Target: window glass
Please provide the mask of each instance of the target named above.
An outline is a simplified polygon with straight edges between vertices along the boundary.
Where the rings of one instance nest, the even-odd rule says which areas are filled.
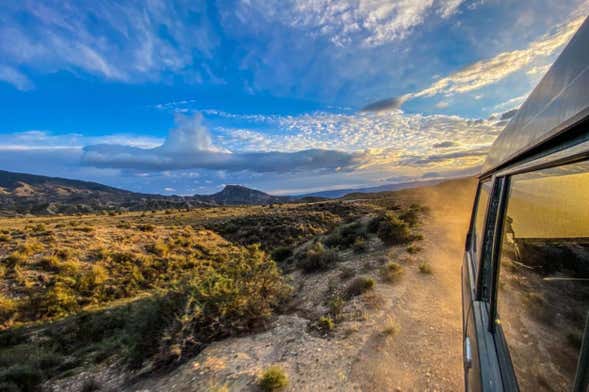
[[[477,255],[481,253],[480,252],[484,230],[485,220],[488,205],[491,191],[491,180],[486,181],[481,183],[479,187],[477,207],[472,234],[472,249]]]
[[[518,382],[521,390],[570,390],[573,384],[589,303],[589,166],[586,162],[519,175],[512,177],[506,212],[504,216],[497,299],[498,321],[505,336]]]

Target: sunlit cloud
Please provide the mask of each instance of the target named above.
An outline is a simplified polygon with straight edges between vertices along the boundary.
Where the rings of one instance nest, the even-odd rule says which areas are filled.
[[[240,2],[240,13],[243,19],[253,20],[257,17],[262,17],[304,32],[312,36],[320,36],[325,37],[336,46],[346,46],[353,43],[365,46],[375,46],[404,38],[416,27],[424,23],[427,18],[436,15],[445,18],[452,16],[464,0],[434,0],[412,1],[365,0],[289,0],[285,1],[249,0]]]
[[[398,97],[384,100],[366,106],[364,110],[376,111],[396,109],[409,99],[430,97],[438,95],[451,96],[457,94],[462,94],[477,90],[495,83],[519,71],[527,69],[528,74],[533,75],[546,71],[550,64],[535,64],[553,55],[557,50],[562,48],[571,38],[585,19],[585,17],[578,17],[573,20],[556,27],[554,31],[529,44],[527,48],[500,53],[492,58],[478,61],[462,69],[436,81],[425,89]]]

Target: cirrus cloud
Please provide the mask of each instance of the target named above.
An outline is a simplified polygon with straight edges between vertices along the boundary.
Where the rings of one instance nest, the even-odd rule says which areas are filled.
[[[494,57],[476,62],[467,66],[460,70],[438,80],[425,89],[397,97],[385,99],[366,105],[362,110],[369,111],[382,111],[398,109],[407,101],[416,98],[425,98],[440,95],[451,96],[457,94],[462,94],[483,88],[499,81],[519,71],[529,68],[528,73],[534,75],[538,69],[547,70],[548,66],[544,64],[539,65],[538,62],[545,60],[554,54],[568,42],[586,18],[582,16],[556,27],[554,31],[529,44],[527,48],[499,53]]]

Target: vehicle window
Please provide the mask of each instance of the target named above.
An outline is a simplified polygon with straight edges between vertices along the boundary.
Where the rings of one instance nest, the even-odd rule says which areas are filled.
[[[486,214],[491,191],[491,181],[488,180],[481,183],[479,187],[478,198],[476,209],[475,221],[473,222],[471,250],[477,255],[479,255],[482,243]]]
[[[519,175],[512,176],[506,211],[504,216],[497,299],[498,322],[504,334],[518,382],[521,390],[570,390],[573,384],[589,303],[589,209],[587,204],[589,187],[589,164],[585,162]]]

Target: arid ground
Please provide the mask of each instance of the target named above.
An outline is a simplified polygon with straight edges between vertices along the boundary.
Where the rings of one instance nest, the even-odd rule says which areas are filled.
[[[168,211],[93,216],[7,219],[0,222],[0,257],[5,261],[1,282],[3,329],[0,356],[0,382],[14,390],[38,390],[221,391],[258,390],[315,391],[319,390],[350,391],[454,391],[462,389],[460,273],[466,231],[474,193],[474,180],[460,180],[420,189],[352,197],[321,203]],[[271,366],[281,375],[265,384]],[[18,355],[29,359],[18,368],[13,364]],[[87,344],[79,344],[87,334],[95,334]]]

